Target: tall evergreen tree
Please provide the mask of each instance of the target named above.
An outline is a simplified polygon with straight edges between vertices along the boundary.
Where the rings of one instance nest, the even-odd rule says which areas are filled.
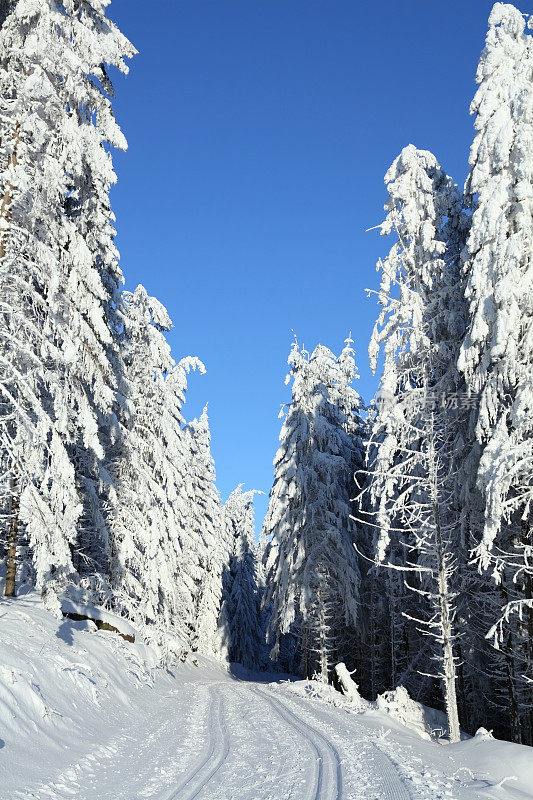
[[[384,349],[385,359],[378,409],[374,422],[370,446],[370,479],[371,516],[376,529],[377,561],[383,562],[393,533],[394,555],[389,568],[413,573],[420,585],[408,585],[428,607],[426,631],[439,645],[433,655],[439,659],[451,740],[460,738],[456,693],[455,619],[456,597],[451,583],[457,568],[460,544],[454,535],[458,527],[454,504],[455,453],[462,433],[462,413],[456,407],[461,381],[455,367],[457,344],[466,324],[462,298],[460,254],[466,226],[460,193],[431,153],[407,146],[393,164],[385,177],[388,189],[387,216],[380,233],[396,233],[397,239],[386,259],[378,264],[382,273],[379,299],[382,309],[374,331],[369,351],[374,370],[381,345]]]
[[[165,308],[155,298],[149,297],[143,286],[138,286],[134,293],[124,292],[121,309],[124,323],[122,339],[122,357],[128,377],[127,401],[129,407],[113,466],[117,481],[112,530],[112,549],[111,580],[114,606],[131,617],[167,628],[174,628],[186,638],[185,623],[180,593],[178,576],[182,560],[181,543],[187,535],[187,508],[186,485],[187,451],[181,411],[187,382],[186,373],[192,368],[205,369],[198,359],[186,358],[176,366],[164,335],[172,325]]]
[[[533,445],[531,372],[533,361],[533,341],[531,335],[533,315],[533,193],[533,160],[530,153],[533,136],[533,37],[527,31],[524,16],[511,4],[496,3],[491,13],[485,48],[481,56],[476,80],[480,84],[471,107],[477,132],[470,155],[470,172],[466,188],[473,205],[472,223],[468,240],[465,266],[467,274],[466,294],[470,304],[471,321],[461,349],[459,364],[469,387],[479,394],[479,406],[476,410],[476,436],[483,448],[478,477],[485,501],[484,530],[478,553],[481,563],[487,567],[499,530],[512,520],[523,526],[522,552],[525,556],[533,544],[531,518]]]
[[[250,669],[257,669],[264,665],[265,659],[261,604],[261,597],[258,585],[256,557],[254,545],[254,514],[253,503],[255,490],[243,492],[241,484],[229,496],[224,506],[223,513],[227,539],[231,544],[231,557],[224,575],[224,598],[221,617],[225,630],[227,652],[230,661],[239,663]]]
[[[2,191],[0,246],[0,280],[5,301],[1,321],[2,358],[6,367],[2,384],[2,446],[11,512],[8,592],[13,593],[17,538],[28,537],[38,585],[51,587],[73,572],[72,554],[79,550],[79,526],[90,510],[94,529],[99,530],[105,552],[108,538],[100,523],[110,484],[102,467],[104,454],[99,433],[104,418],[110,425],[117,384],[113,329],[119,274],[108,194],[114,175],[106,146],[125,147],[125,140],[114,121],[109,96],[112,90],[106,64],[127,72],[124,60],[136,51],[105,16],[105,2],[14,0],[4,16],[0,46],[0,80],[2,111],[0,122],[0,164]]]
[[[194,649],[208,655],[220,655],[223,632],[219,626],[222,601],[223,573],[229,564],[231,547],[222,518],[222,508],[215,482],[214,462],[211,454],[209,422],[206,407],[201,416],[186,427],[189,445],[188,478],[187,490],[189,505],[188,540],[185,545],[188,551],[184,553],[184,569],[192,579],[190,591],[194,602],[193,629],[190,643]]]
[[[264,526],[269,542],[265,554],[267,577],[265,604],[271,606],[269,636],[275,640],[271,655],[277,660],[280,655],[280,639],[289,637],[296,641],[296,657],[285,658],[285,667],[309,676],[318,671],[326,681],[334,659],[352,662],[351,642],[358,618],[359,569],[353,544],[357,531],[351,517],[351,500],[355,493],[354,473],[362,467],[362,449],[360,437],[359,397],[350,384],[357,375],[350,338],[337,359],[330,350],[320,345],[310,355],[295,342],[289,357],[293,381],[292,400],[280,434],[280,447],[275,458],[275,478]]]
[[[508,708],[512,738],[533,740],[532,715],[518,709],[531,705],[531,696],[521,676],[533,677],[533,529],[531,516],[533,447],[532,399],[533,329],[533,158],[533,38],[528,29],[533,25],[511,4],[495,3],[489,19],[489,29],[476,76],[479,86],[471,106],[477,132],[470,154],[470,171],[465,190],[473,210],[471,227],[465,252],[466,290],[471,319],[458,359],[468,390],[479,398],[471,413],[472,445],[465,483],[475,484],[479,495],[475,543],[477,563],[500,584],[488,594],[483,623],[486,632],[497,614],[500,623],[491,629],[501,653],[492,652],[493,679],[500,687],[493,691],[489,703],[500,697],[497,718]],[[526,690],[523,704],[519,695]]]

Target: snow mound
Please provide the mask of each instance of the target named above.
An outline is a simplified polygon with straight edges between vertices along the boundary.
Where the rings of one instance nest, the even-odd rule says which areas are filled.
[[[132,643],[139,638],[138,632],[123,618],[97,607],[73,602],[64,598],[61,602],[61,608],[64,616],[73,615],[82,617],[86,617],[90,620],[96,620],[109,626],[108,630],[115,629],[123,638],[128,637]]]
[[[138,702],[155,688],[163,692],[176,685],[175,676],[178,670],[183,680],[194,680],[199,672],[193,661],[199,662],[204,672],[215,668],[208,660],[194,654],[185,657],[180,641],[166,642],[164,646],[146,644],[128,622],[103,610],[63,600],[62,611],[91,618],[87,620],[58,619],[47,611],[37,592],[12,599],[1,598],[2,634],[0,644],[0,750],[0,800],[12,800],[20,783],[33,783],[49,773],[54,762],[61,763],[68,751],[70,760],[75,761],[85,753],[89,742],[100,742],[111,721],[130,719]],[[104,621],[121,633],[97,629],[94,619]],[[135,635],[135,642],[126,641],[121,634]]]
[[[473,773],[486,779],[488,785],[493,787],[504,788],[512,797],[524,799],[533,797],[533,748],[495,739],[491,733],[482,728],[477,731],[475,736],[465,741],[449,746],[446,751],[458,755],[469,765]]]
[[[301,696],[313,698],[337,707],[341,707],[355,714],[371,714],[389,724],[394,721],[393,727],[404,727],[421,739],[428,741],[441,740],[446,731],[446,715],[437,710],[429,708],[413,700],[405,687],[401,686],[378,696],[374,702],[364,699],[359,692],[359,687],[344,664],[340,663],[335,668],[337,676],[342,688],[342,693],[330,685],[317,680],[288,681],[284,683],[290,691]]]

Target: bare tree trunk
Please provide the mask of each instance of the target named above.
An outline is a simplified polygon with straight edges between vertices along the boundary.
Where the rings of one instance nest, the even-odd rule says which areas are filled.
[[[525,610],[526,620],[525,632],[526,646],[527,672],[530,678],[533,678],[533,605],[528,605]],[[529,692],[529,708],[527,712],[525,729],[523,739],[525,744],[533,745],[533,693],[530,687]],[[533,547],[533,527],[530,519],[522,521],[523,537],[523,543],[525,547]],[[533,574],[530,569],[525,575],[524,592],[525,599],[531,604],[533,601]]]
[[[376,660],[377,656],[376,652],[377,646],[376,635],[375,616],[374,609],[376,608],[375,577],[373,570],[369,572],[370,584],[370,667],[370,699],[374,701],[377,696],[377,679],[376,675],[377,669]]]
[[[520,745],[522,742],[522,730],[514,679],[514,660],[512,656],[512,637],[510,632],[505,645],[506,680],[509,698],[509,712],[511,731],[514,741]]]
[[[429,439],[429,450],[432,490],[433,515],[435,527],[436,553],[438,580],[438,595],[443,667],[444,696],[448,725],[449,739],[452,743],[460,741],[460,731],[456,687],[456,668],[453,650],[453,633],[452,612],[450,606],[450,592],[448,584],[448,569],[445,552],[440,513],[437,458],[434,446],[434,423],[432,415]]]
[[[321,681],[327,685],[329,677],[328,660],[328,655],[327,646],[324,629],[321,629],[320,638],[319,650],[320,654],[320,671]]]
[[[456,673],[454,656],[451,618],[449,604],[449,591],[447,583],[446,567],[442,552],[439,556],[439,596],[443,660],[443,674],[445,701],[449,732],[449,739],[451,743],[460,741],[460,731],[456,690]]]
[[[388,583],[388,589],[389,611],[390,615],[389,620],[390,665],[390,672],[391,688],[396,688],[397,684],[397,656],[396,625],[397,618],[396,609],[396,596],[392,580],[392,575],[390,571],[387,577]]]
[[[301,639],[301,648],[302,652],[301,659],[301,670],[303,678],[305,679],[309,678],[309,635],[307,625],[306,623],[303,623],[303,629]]]
[[[11,502],[6,571],[5,596],[15,597],[16,561],[18,539],[19,515],[20,503],[18,481],[18,469],[15,465],[11,482]],[[11,207],[13,199],[13,187],[11,183],[7,182],[4,187],[0,209],[0,221],[2,225],[0,232],[0,261],[6,256],[6,242],[8,223],[11,217]],[[20,140],[21,132],[20,122],[16,122],[13,134],[13,150],[8,161],[8,166],[17,166],[17,151]]]
[[[510,628],[504,646],[505,669],[509,706],[509,720],[511,731],[511,735],[516,743],[522,744],[522,729],[515,683],[515,672],[516,672],[514,660],[514,638]],[[503,575],[502,577],[501,590],[502,597],[505,605],[509,602],[509,598]]]
[[[318,591],[319,612],[318,616],[319,628],[319,640],[318,644],[320,673],[321,681],[326,684],[328,683],[328,644],[327,640],[328,636],[325,608],[321,590]]]
[[[11,501],[10,520],[8,540],[8,547],[6,571],[5,596],[11,597],[15,597],[16,563],[18,540],[19,514],[20,502],[18,487],[18,472],[15,470],[11,483]]]

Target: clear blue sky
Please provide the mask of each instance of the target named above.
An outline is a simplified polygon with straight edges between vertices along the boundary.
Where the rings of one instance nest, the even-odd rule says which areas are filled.
[[[405,144],[432,150],[450,175],[463,184],[473,130],[468,108],[475,89],[474,77],[492,3],[485,0],[113,0],[108,13],[139,50],[127,79],[117,79],[116,116],[130,144],[128,153],[114,155],[119,182],[112,194],[122,266],[130,289],[140,281],[167,306],[175,326],[169,338],[176,358],[194,354],[205,360],[207,375],[191,377],[185,416],[192,419],[208,401],[218,485],[224,499],[238,482],[269,492],[280,425],[279,407],[289,397],[283,382],[293,329],[309,349],[321,342],[337,352],[351,329],[361,377],[357,388],[368,401],[377,385],[368,368],[367,344],[376,314],[375,300],[366,298],[364,289],[376,286],[375,262],[389,247],[376,231],[364,232],[383,220],[384,172]],[[258,528],[266,509],[266,497],[257,499]],[[520,0],[519,8],[530,11],[530,2]]]

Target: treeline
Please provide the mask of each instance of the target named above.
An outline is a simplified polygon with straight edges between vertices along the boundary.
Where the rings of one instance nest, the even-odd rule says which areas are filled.
[[[380,262],[379,316],[369,349],[372,366],[383,370],[377,397],[365,408],[352,385],[357,373],[350,336],[339,357],[320,345],[310,354],[295,341],[289,358],[292,391],[281,433],[269,506],[259,545],[253,535],[253,493],[237,488],[223,506],[216,488],[207,413],[190,423],[182,416],[189,371],[205,369],[196,357],[174,361],[164,334],[172,325],[165,308],[142,287],[123,292],[108,191],[115,179],[109,150],[127,145],[112,113],[109,66],[124,72],[135,50],[105,15],[105,3],[88,0],[13,0],[0,5],[0,466],[0,500],[5,546],[5,593],[12,597],[25,586],[37,587],[50,611],[61,614],[61,597],[103,605],[125,616],[162,641],[174,635],[190,648],[256,668],[280,667],[296,674],[332,681],[334,664],[342,660],[353,670],[366,698],[403,684],[415,699],[447,711],[451,740],[482,725],[516,741],[533,743],[533,543],[531,508],[533,493],[533,53],[531,23],[511,5],[497,3],[492,11],[473,104],[476,130],[465,191],[460,191],[431,153],[406,146],[386,175],[388,198],[381,232],[395,239],[388,256]]]
[[[270,633],[274,654],[290,670],[331,680],[333,663],[344,661],[353,669],[366,697],[403,684],[416,700],[446,710],[451,740],[459,739],[459,726],[472,733],[481,725],[515,741],[533,744],[533,57],[532,16],[528,19],[510,4],[495,3],[477,74],[478,89],[472,103],[476,132],[470,155],[470,171],[463,193],[430,153],[407,145],[385,176],[388,195],[381,232],[395,239],[388,256],[377,264],[382,279],[377,293],[380,311],[368,351],[374,371],[382,363],[380,388],[363,422],[358,398],[349,386],[355,374],[350,339],[338,360],[322,346],[309,355],[295,346],[291,357],[294,396],[282,430],[265,530],[267,539],[267,600],[271,605]]]
[[[109,149],[127,144],[112,114],[110,66],[127,73],[126,62],[136,51],[105,14],[106,2],[83,0],[16,0],[1,4],[0,59],[0,362],[0,502],[4,533],[5,595],[13,596],[29,585],[41,590],[48,609],[59,615],[61,597],[104,605],[150,629],[153,636],[171,632],[187,645],[211,654],[225,653],[234,658],[231,625],[222,636],[218,623],[221,607],[232,617],[246,619],[257,606],[256,576],[248,554],[253,545],[252,496],[237,489],[223,508],[216,488],[207,413],[187,424],[182,415],[189,371],[205,369],[197,358],[173,361],[165,335],[172,324],[164,307],[140,286],[133,292],[123,292],[108,191],[115,180]],[[241,560],[249,569],[241,575]]]

